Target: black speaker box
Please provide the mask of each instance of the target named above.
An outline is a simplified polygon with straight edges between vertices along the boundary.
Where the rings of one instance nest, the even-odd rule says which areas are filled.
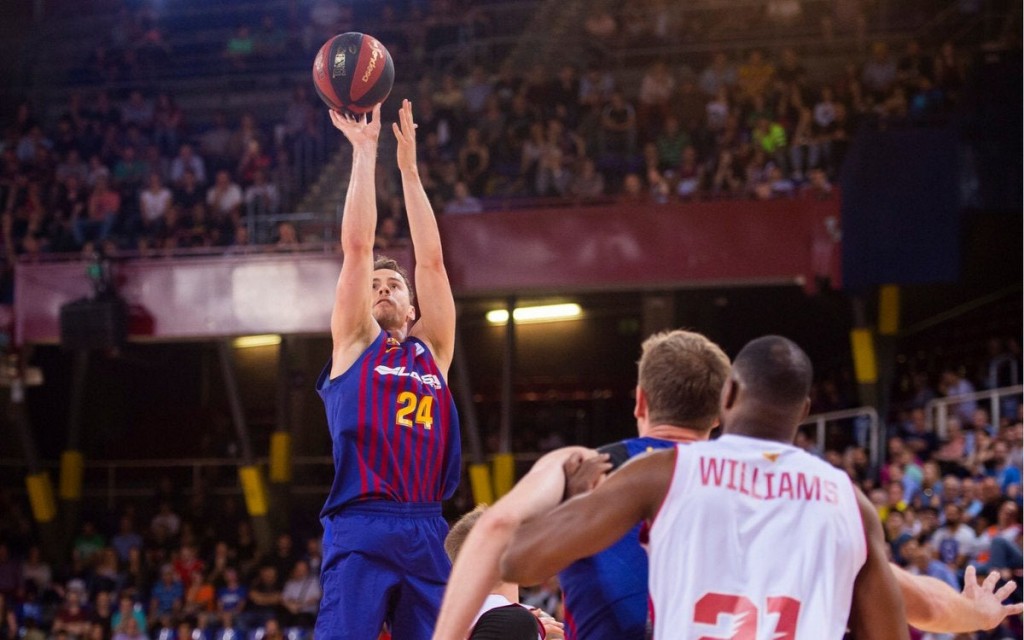
[[[60,333],[62,346],[68,349],[77,350],[109,349],[123,345],[127,334],[127,308],[123,300],[111,298],[109,299],[81,299],[63,305],[60,309]]]

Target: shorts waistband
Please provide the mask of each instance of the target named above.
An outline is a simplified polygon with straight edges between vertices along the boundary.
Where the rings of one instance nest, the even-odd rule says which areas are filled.
[[[442,517],[442,508],[440,502],[419,502],[411,503],[382,500],[372,500],[351,503],[345,506],[340,510],[326,517],[326,520],[351,515],[386,515],[394,517],[411,518]]]

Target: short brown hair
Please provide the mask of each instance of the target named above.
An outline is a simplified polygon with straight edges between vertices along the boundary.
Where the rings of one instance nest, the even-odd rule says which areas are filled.
[[[409,292],[410,303],[415,303],[415,292],[411,284],[408,274],[399,264],[396,260],[382,255],[377,255],[373,265],[373,270],[386,269],[392,270],[398,273],[403,279]]]
[[[480,504],[473,510],[462,516],[451,528],[444,542],[444,547],[450,561],[454,562],[461,548],[473,527],[486,510],[488,505]]]
[[[701,334],[682,330],[673,330],[653,335],[643,342],[639,368],[639,385],[647,399],[649,420],[654,424],[664,424],[706,430],[715,426],[719,413],[720,394],[730,371],[730,361],[720,347]]]

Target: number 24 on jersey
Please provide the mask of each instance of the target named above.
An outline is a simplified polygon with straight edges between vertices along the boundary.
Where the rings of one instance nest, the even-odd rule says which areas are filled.
[[[416,425],[420,425],[426,430],[431,430],[433,423],[432,407],[434,398],[428,395],[421,396],[409,391],[404,391],[398,394],[397,402],[396,423],[401,426],[412,428]]]

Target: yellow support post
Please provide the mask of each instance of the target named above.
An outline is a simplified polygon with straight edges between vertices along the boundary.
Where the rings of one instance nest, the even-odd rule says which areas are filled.
[[[248,514],[254,517],[266,516],[268,512],[268,500],[266,487],[258,467],[254,465],[239,467],[239,477],[242,487]]]
[[[27,475],[25,480],[31,509],[35,520],[40,523],[49,523],[55,519],[57,512],[52,483],[47,472],[41,472]]]
[[[900,288],[896,285],[883,285],[879,291],[878,330],[879,335],[886,336],[892,336],[896,335],[899,329],[900,317]]]
[[[491,480],[490,467],[485,463],[473,464],[469,466],[469,474],[473,497],[474,501],[477,505],[482,504],[493,504],[494,500],[494,495]]]
[[[59,497],[64,501],[81,500],[84,474],[84,456],[80,451],[70,450],[65,450],[61,455],[59,483]]]
[[[510,491],[515,482],[515,463],[513,454],[509,453],[501,453],[494,456],[493,464],[493,470],[495,493],[496,497],[500,498]]]
[[[289,483],[292,479],[292,443],[291,434],[282,431],[278,431],[272,434],[270,444],[270,482],[275,483]]]
[[[859,384],[875,384],[878,380],[878,372],[874,342],[874,338],[870,329],[864,328],[858,328],[851,331],[850,335],[856,379]]]

